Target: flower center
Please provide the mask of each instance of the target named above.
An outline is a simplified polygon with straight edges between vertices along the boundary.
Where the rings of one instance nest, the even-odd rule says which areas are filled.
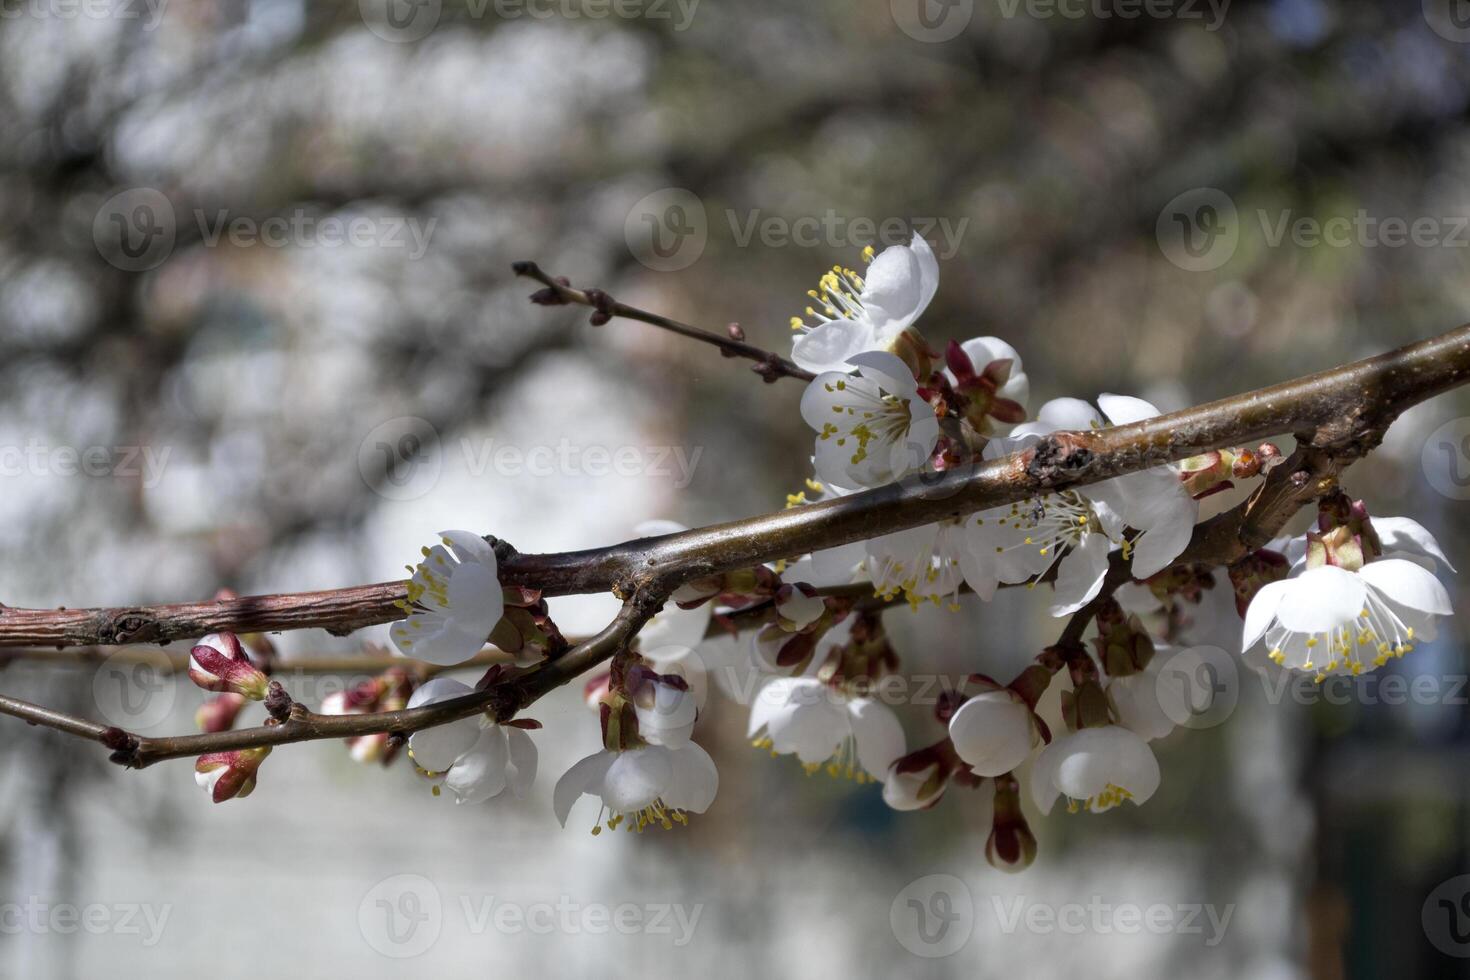
[[[961,542],[957,534],[960,524],[955,519],[940,523],[932,537],[925,537],[920,547],[911,554],[885,553],[873,574],[873,582],[876,595],[886,600],[895,598],[901,591],[910,606],[917,609],[924,601],[945,606],[952,611],[959,611],[958,596],[964,580],[959,558]]]
[[[1075,813],[1082,809],[1086,809],[1094,813],[1100,813],[1120,805],[1124,802],[1133,799],[1133,794],[1125,788],[1109,782],[1102,792],[1097,795],[1081,801],[1074,799],[1068,799],[1068,809],[1069,813]]]
[[[877,781],[876,777],[869,774],[862,767],[858,758],[855,739],[850,734],[840,742],[832,756],[824,762],[801,764],[808,777],[824,769],[829,777],[850,779],[860,785]],[[781,755],[775,750],[772,740],[768,737],[753,739],[752,744],[756,749],[769,750],[773,759]]]
[[[591,829],[591,835],[596,836],[601,834],[604,824],[608,830],[613,831],[622,826],[630,832],[642,833],[645,828],[656,824],[666,830],[672,829],[675,824],[688,825],[688,816],[684,810],[667,806],[660,798],[635,811],[625,812],[610,811],[604,804],[600,809],[598,817]],[[609,815],[604,823],[604,813]]]
[[[824,440],[835,438],[838,446],[847,446],[849,438],[857,442],[850,462],[856,464],[867,458],[869,443],[876,440],[883,444],[897,444],[906,436],[911,426],[910,399],[851,384],[846,379],[824,384],[826,390],[833,393],[842,392],[849,400],[848,404],[833,407],[833,411],[839,416],[840,424],[825,423],[817,438]]]
[[[1019,549],[1034,549],[1039,556],[1050,560],[1046,568],[1034,577],[1031,584],[1045,576],[1060,558],[1066,548],[1079,545],[1086,533],[1102,530],[1091,503],[1075,491],[1063,491],[1011,505],[1009,514],[999,518],[997,523],[1008,532],[1007,536],[1017,539],[1010,545],[996,545],[995,554],[1003,554]],[[976,518],[977,527],[985,523],[984,518]]]
[[[807,325],[802,317],[792,316],[790,323],[794,331],[809,332],[823,323],[837,319],[856,319],[864,315],[864,308],[859,297],[865,282],[856,271],[835,264],[831,270],[821,277],[817,289],[809,290],[808,295],[815,303],[805,308],[805,315],[818,321],[815,325]],[[870,246],[863,250],[864,261],[871,262],[874,256],[874,249]]]
[[[1361,674],[1370,662],[1373,667],[1382,667],[1389,659],[1401,657],[1414,650],[1415,629],[1407,624],[1389,606],[1370,590],[1367,594],[1365,605],[1355,624],[1344,624],[1328,631],[1305,635],[1306,659],[1298,669],[1317,671],[1313,679],[1320,684],[1329,674],[1344,670],[1355,676]],[[1268,634],[1269,658],[1278,665],[1283,665],[1293,641],[1302,635],[1277,626]],[[1316,661],[1325,654],[1325,665]],[[1371,652],[1371,661],[1363,660]]]

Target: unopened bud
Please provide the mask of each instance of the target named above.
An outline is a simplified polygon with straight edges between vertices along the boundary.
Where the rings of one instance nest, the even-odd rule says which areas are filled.
[[[258,769],[271,750],[269,746],[207,754],[196,760],[195,775],[196,783],[209,794],[213,802],[220,803],[231,798],[246,798],[255,788]]]
[[[253,700],[263,700],[266,696],[270,680],[254,665],[233,633],[223,632],[205,636],[191,651],[188,674],[197,686],[210,691],[236,693]]]
[[[241,694],[225,693],[209,699],[196,711],[195,718],[196,725],[202,732],[213,733],[231,730],[246,700]]]

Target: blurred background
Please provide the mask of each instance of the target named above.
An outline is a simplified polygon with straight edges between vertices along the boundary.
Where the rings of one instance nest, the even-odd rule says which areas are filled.
[[[635,322],[589,327],[585,310],[532,307],[509,265],[521,258],[632,303],[781,350],[820,273],[919,230],[940,256],[940,289],[922,324],[931,343],[995,333],[1020,349],[1037,407],[1050,396],[1137,392],[1168,410],[1275,382],[1443,331],[1470,318],[1470,22],[1459,0],[1404,4],[1091,0],[417,0],[19,0],[0,4],[0,602],[17,606],[130,605],[393,579],[443,527],[474,528],[532,552],[613,543],[650,517],[700,524],[778,509],[809,472],[796,383],[764,384],[745,365]],[[1240,670],[1228,715],[1156,743],[1165,783],[1146,807],[1032,820],[1042,853],[1027,873],[1008,877],[985,864],[989,794],[955,790],[932,812],[896,815],[867,787],[825,779],[747,745],[743,707],[713,694],[698,736],[722,768],[714,808],[677,833],[591,836],[585,803],[562,831],[549,810],[554,779],[596,744],[596,723],[573,688],[538,703],[542,770],[531,800],[456,808],[407,766],[361,767],[333,742],[275,751],[249,800],[210,805],[185,761],[124,773],[92,745],[0,718],[0,974],[7,976],[294,976],[727,974],[1312,978],[1463,975],[1470,950],[1470,744],[1463,626],[1386,669],[1403,687],[1279,688]],[[1410,411],[1346,484],[1378,514],[1411,514],[1437,534],[1453,562],[1469,565],[1470,396],[1459,392]],[[5,660],[0,690],[147,734],[188,732],[203,692],[145,665],[96,657],[80,662]],[[1057,633],[1040,596],[1014,589],[987,606],[886,615],[908,671],[1011,675]],[[276,638],[285,658],[355,654],[387,637],[382,627],[344,638],[311,631]],[[613,606],[596,596],[551,603],[568,636],[599,628]],[[360,676],[294,674],[279,675],[298,698],[312,702]],[[930,709],[904,711],[912,747],[938,737]],[[952,931],[915,939],[913,909],[923,906]],[[582,912],[626,908],[625,928],[596,929]],[[1128,928],[1126,913],[1156,906],[1159,928]]]

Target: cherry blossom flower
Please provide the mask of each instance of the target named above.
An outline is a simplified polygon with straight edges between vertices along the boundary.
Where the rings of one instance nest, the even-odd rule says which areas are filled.
[[[690,813],[704,813],[717,795],[718,773],[711,757],[692,740],[677,748],[648,743],[622,750],[603,749],[578,761],[558,780],[553,793],[554,812],[563,828],[575,803],[584,794],[598,797],[602,805],[591,833],[599,835],[604,825],[612,831],[625,824],[629,831],[642,832],[646,827],[657,825],[669,830],[675,824],[686,824]]]
[[[1079,807],[1095,813],[1103,812],[1128,801],[1140,806],[1151,797],[1160,784],[1160,772],[1155,755],[1141,736],[1118,725],[1106,725],[1099,727],[1087,727],[1057,738],[1039,754],[1031,770],[1030,788],[1033,801],[1043,814],[1049,814],[1057,799],[1065,795],[1069,801],[1069,810],[1075,812]]]
[[[1406,558],[1385,558],[1365,564],[1355,571],[1332,565],[1322,565],[1260,588],[1247,611],[1241,650],[1248,651],[1264,638],[1269,658],[1279,666],[1313,673],[1320,679],[1336,674],[1358,674],[1412,651],[1414,642],[1435,638],[1434,618],[1452,614],[1448,593],[1434,575],[1419,564]]]
[[[945,377],[962,402],[964,417],[980,435],[990,436],[1010,431],[1011,426],[1024,421],[1029,393],[1029,380],[1022,367],[1020,356],[1012,346],[996,337],[984,336],[970,339],[962,343],[951,341],[945,352]]]
[[[859,370],[856,376],[834,371],[820,374],[808,385],[801,402],[802,418],[817,432],[814,461],[818,476],[826,483],[846,487],[873,487],[888,483],[924,466],[939,439],[939,424],[931,405],[921,397],[909,368],[896,356],[881,351],[855,354],[848,363]]]
[[[423,560],[411,570],[413,574],[408,583],[408,600],[399,604],[409,614],[390,628],[390,637],[403,655],[446,667],[463,662],[477,654],[504,613],[504,596],[498,579],[497,562],[493,548],[481,537],[469,531],[452,530],[441,532],[442,543],[422,549]]]
[[[416,731],[409,739],[410,754],[417,765],[431,775],[444,775],[443,785],[454,793],[458,803],[479,803],[498,796],[508,788],[516,798],[523,798],[534,781],[538,759],[536,746],[528,734],[514,723],[500,726],[482,714]],[[411,709],[470,694],[473,689],[459,681],[447,678],[434,678],[416,690],[407,703]]]
[[[1063,491],[979,513],[970,521],[966,577],[982,596],[992,593],[997,582],[1016,583],[1039,579],[1056,566],[1055,594],[1051,614],[1059,617],[1076,611],[1098,594],[1108,569],[1111,550],[1122,548],[1135,578],[1147,578],[1168,566],[1187,546],[1198,514],[1198,506],[1181,485],[1176,473],[1170,467],[1156,467],[1073,490]],[[988,459],[1025,447],[1029,438],[1063,430],[1084,430],[1104,425],[1104,417],[1082,400],[1067,398],[1047,402],[1038,413],[1038,421],[1017,426],[1009,439],[993,439],[983,451]],[[1104,394],[1098,398],[1111,424],[1127,424],[1158,414],[1154,407],[1138,398]],[[1140,533],[1128,536],[1129,527]]]
[[[973,579],[969,573],[977,567],[972,558],[972,542],[966,531],[965,522],[950,520],[917,527],[877,537],[867,543],[867,571],[877,594],[890,598],[902,594],[913,608],[927,601],[956,611],[959,607],[958,596],[962,586],[967,582],[987,600],[994,591],[994,579],[982,572]]]
[[[791,326],[798,334],[793,342],[792,359],[800,366],[814,372],[849,371],[848,360],[861,353],[874,351],[923,354],[925,350],[922,340],[909,336],[910,328],[929,304],[937,290],[938,266],[931,247],[916,233],[909,244],[889,247],[874,258],[871,246],[863,252],[870,263],[865,276],[837,265],[822,277],[817,290],[808,291],[815,303],[805,310],[806,318],[792,317]]]
[[[979,693],[967,699],[949,720],[949,733],[956,752],[975,774],[982,776],[998,776],[1009,772],[1021,765],[1042,742],[1042,735],[1032,708],[1015,692],[1004,687]]]
[[[769,682],[758,694],[752,709],[747,732],[758,747],[770,749],[774,755],[795,753],[810,774],[824,767],[830,776],[851,778],[860,783],[884,778],[891,764],[904,753],[904,734],[892,709],[874,698],[854,696],[839,688],[810,677],[778,677]]]

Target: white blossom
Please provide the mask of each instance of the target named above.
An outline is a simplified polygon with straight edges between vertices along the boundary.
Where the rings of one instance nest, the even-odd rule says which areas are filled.
[[[504,597],[498,578],[497,562],[493,549],[483,538],[469,531],[452,530],[441,532],[441,543],[423,550],[423,560],[411,570],[407,601],[400,604],[409,614],[390,628],[390,637],[403,655],[446,667],[461,663],[479,652],[504,612]]]

